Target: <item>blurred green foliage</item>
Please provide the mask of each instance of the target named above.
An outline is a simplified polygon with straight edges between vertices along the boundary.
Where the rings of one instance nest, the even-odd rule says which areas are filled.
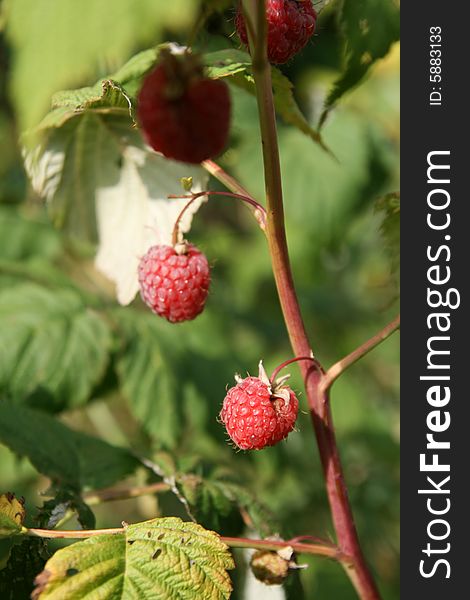
[[[262,535],[277,531],[284,537],[307,534],[328,538],[333,535],[316,448],[303,396],[297,431],[282,445],[256,453],[235,453],[217,420],[226,385],[232,383],[234,371],[255,373],[260,357],[269,370],[291,355],[271,273],[265,241],[245,208],[229,202],[210,202],[196,217],[190,238],[205,251],[213,266],[213,281],[207,308],[194,322],[173,326],[152,316],[137,299],[127,308],[118,307],[111,286],[92,267],[93,247],[52,228],[43,205],[29,187],[22,163],[20,133],[43,118],[52,95],[67,87],[87,86],[117,70],[136,52],[166,40],[186,42],[195,23],[199,23],[195,45],[205,53],[239,47],[233,32],[233,8],[230,2],[147,1],[85,2],[62,1],[53,11],[46,0],[6,0],[1,7],[0,64],[0,388],[5,404],[0,412],[0,491],[10,490],[27,498],[29,525],[39,518],[33,507],[45,502],[39,495],[53,482],[58,507],[65,496],[117,482],[139,464],[134,454],[150,456],[165,476],[172,476],[202,524],[229,535],[243,532],[243,522],[233,505],[243,508]],[[399,103],[398,48],[396,44],[382,61],[370,65],[369,78],[344,97],[328,117],[321,134],[333,157],[285,118],[279,125],[287,230],[298,293],[317,356],[326,367],[345,355],[387,323],[397,313],[396,253],[398,223],[396,203],[379,199],[398,190]],[[393,337],[351,369],[335,385],[332,397],[337,433],[360,537],[386,599],[398,598],[398,439],[398,338]],[[343,2],[336,1],[323,10],[314,42],[281,72],[294,83],[294,96],[309,126],[315,128],[335,80],[357,82],[360,78],[341,71],[346,50],[344,17]],[[262,200],[263,180],[256,102],[247,88],[246,83],[231,86],[234,112],[230,146],[219,162]],[[185,516],[184,507],[175,495],[167,494],[157,500],[130,501],[96,508],[97,527],[116,526],[124,519],[132,523],[161,514]],[[299,575],[306,597],[349,599],[356,597],[340,567],[318,559],[308,559],[310,567]],[[380,31],[383,55],[398,34],[393,21],[388,39],[380,15],[395,11],[393,0],[361,2],[361,11],[371,7],[368,32]],[[159,477],[141,465],[128,482],[156,481]],[[242,570],[234,573],[237,598],[243,598]],[[293,388],[303,390],[296,366],[291,367]],[[300,599],[297,583],[286,590]],[[16,436],[14,427],[21,423],[24,436]],[[209,6],[220,9],[205,20]],[[366,51],[362,37],[356,50]],[[212,179],[210,189],[222,189]]]

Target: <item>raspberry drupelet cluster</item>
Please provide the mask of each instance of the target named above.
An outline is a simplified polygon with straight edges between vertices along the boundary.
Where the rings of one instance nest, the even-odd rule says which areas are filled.
[[[266,0],[266,14],[268,27],[267,38],[267,49],[269,61],[274,64],[280,64],[288,62],[292,57],[305,47],[315,31],[317,14],[310,0]],[[239,2],[235,23],[238,35],[244,45],[248,47],[248,38],[245,20],[242,10],[241,2]]]
[[[224,401],[220,415],[220,420],[225,426],[228,434],[237,447],[244,450],[261,449],[267,446],[273,446],[285,438],[293,430],[298,412],[298,400],[292,389],[284,384],[288,376],[283,377],[274,382],[270,381],[260,362],[259,376],[243,378],[236,376],[237,385],[229,389]]]
[[[155,313],[165,318],[172,323],[176,323],[193,319],[203,311],[208,293],[210,281],[210,268],[206,257],[195,245],[184,242],[175,247],[167,245],[156,245],[151,247],[141,259],[138,268],[138,274],[141,296],[143,300],[151,309]]]
[[[226,145],[229,131],[231,108],[230,94],[226,83],[206,76],[199,57],[187,51],[175,54],[169,50],[161,50],[158,65],[146,77],[138,95],[137,114],[138,120],[147,143],[154,149],[168,158],[188,163],[196,164],[220,154]]]

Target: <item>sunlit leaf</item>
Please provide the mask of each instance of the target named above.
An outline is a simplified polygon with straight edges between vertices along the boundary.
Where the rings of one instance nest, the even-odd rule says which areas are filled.
[[[107,365],[111,339],[109,327],[99,315],[86,305],[82,297],[71,289],[52,290],[33,283],[23,283],[13,287],[3,289],[0,293],[0,389],[19,402],[28,401],[45,407],[49,410],[59,410],[65,407],[82,404],[87,400],[92,389],[102,376]]]
[[[193,523],[185,523],[177,518],[169,517],[126,526],[122,534],[96,536],[58,551],[47,563],[44,570],[36,579],[36,588],[32,598],[44,600],[58,600],[62,598],[78,600],[87,595],[99,593],[101,600],[135,599],[144,600],[155,600],[159,598],[168,598],[220,600],[228,599],[232,588],[227,570],[234,567],[233,561],[225,545],[216,534]]]

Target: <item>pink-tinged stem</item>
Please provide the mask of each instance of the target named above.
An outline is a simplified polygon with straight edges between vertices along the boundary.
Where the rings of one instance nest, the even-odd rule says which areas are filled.
[[[249,206],[261,229],[264,231],[266,226],[266,212],[263,206],[260,204],[250,196],[246,196],[241,194],[222,191],[204,191],[186,195],[178,195],[172,194],[167,196],[170,199],[188,199],[188,203],[183,207],[176,220],[173,228],[172,237],[172,243],[175,247],[179,240],[179,228],[181,220],[186,211],[195,201],[204,196],[213,196],[233,198],[241,201],[245,203]]]
[[[339,361],[327,370],[321,384],[322,390],[328,390],[340,375],[347,369],[381,343],[400,328],[400,314],[394,320],[384,327],[381,331],[365,342],[344,358]]]
[[[307,361],[315,365],[317,369],[321,371],[321,367],[313,356],[304,356],[306,357],[299,356],[301,357],[296,357],[288,360],[284,362],[275,369],[272,374],[270,378],[271,383],[274,383],[275,380],[280,371],[289,365],[301,361]]]
[[[280,163],[270,66],[267,59],[266,40],[266,13],[265,0],[243,0],[244,11],[256,24],[256,41],[250,36],[250,46],[253,59],[253,68],[257,97],[263,152],[267,211],[267,234],[274,275],[283,313],[294,354],[298,356],[310,356],[312,352],[297,298],[289,258],[285,228]],[[300,362],[300,368],[304,379],[310,411],[315,432],[325,479],[328,498],[340,550],[351,559],[346,570],[361,600],[379,600],[380,596],[364,557],[360,546],[349,501],[336,441],[327,390],[321,393],[320,384],[323,375],[316,367]]]

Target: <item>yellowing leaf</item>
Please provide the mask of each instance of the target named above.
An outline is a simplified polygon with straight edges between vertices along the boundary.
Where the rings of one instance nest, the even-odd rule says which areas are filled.
[[[25,515],[24,501],[16,498],[14,494],[8,492],[0,495],[0,538],[5,537],[9,537],[20,532],[21,530]]]
[[[33,600],[80,600],[86,596],[99,598],[103,600],[152,600],[172,598],[186,600],[223,600],[229,598],[232,588],[227,569],[233,568],[234,564],[226,546],[214,532],[206,530],[197,524],[184,522],[177,518],[169,517],[127,526],[122,534],[97,536],[61,549],[47,562],[44,570],[36,579],[36,588],[32,596]]]
[[[156,244],[170,244],[174,225],[179,214],[187,203],[188,199],[168,199],[169,194],[182,195],[180,180],[185,177],[192,177],[192,191],[196,193],[207,187],[208,175],[201,167],[196,167],[169,160],[143,147],[127,146],[122,153],[122,165],[119,178],[114,184],[99,186],[96,191],[96,205],[98,225],[99,248],[96,258],[96,267],[116,284],[118,302],[124,305],[129,304],[134,298],[139,288],[137,270],[139,260],[149,247]],[[191,204],[180,222],[180,230],[183,234],[189,231],[194,214],[199,208],[206,198],[202,197]]]

